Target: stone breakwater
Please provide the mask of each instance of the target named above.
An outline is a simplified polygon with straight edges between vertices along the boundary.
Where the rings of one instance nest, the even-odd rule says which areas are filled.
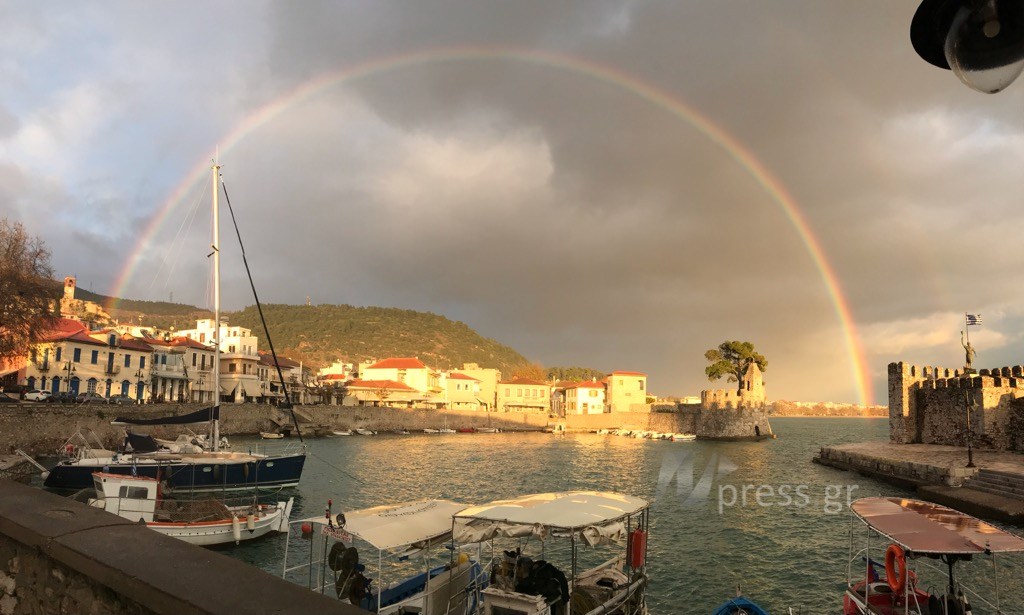
[[[685,407],[675,412],[636,412],[570,416],[563,418],[552,418],[543,413],[501,413],[480,411],[328,406],[297,406],[296,416],[304,433],[311,435],[336,430],[364,428],[382,431],[404,429],[408,430],[493,427],[506,431],[535,431],[560,423],[569,431],[590,431],[623,427],[650,431],[696,433],[700,438],[732,440],[757,439],[771,436],[772,431],[766,414],[761,410],[738,409],[703,410],[698,407]],[[150,418],[188,413],[200,409],[200,404],[165,404],[145,406],[75,405],[26,404],[4,406],[0,411],[0,453],[9,453],[18,448],[35,455],[53,454],[77,430],[89,430],[108,447],[119,443],[125,428],[109,424],[116,417]],[[271,406],[252,404],[223,404],[221,408],[221,432],[228,435],[253,434],[280,429],[292,425],[290,414]],[[175,437],[181,430],[179,426],[138,428],[159,437]],[[192,427],[202,431],[202,425]]]

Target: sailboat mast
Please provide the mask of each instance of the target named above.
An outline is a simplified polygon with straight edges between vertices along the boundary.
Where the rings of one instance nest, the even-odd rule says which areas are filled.
[[[221,326],[220,268],[219,231],[219,170],[220,166],[215,159],[212,166],[212,184],[213,232],[212,245],[214,264],[214,347],[213,378],[214,396],[212,429],[213,451],[219,451],[219,410],[221,389],[220,384]]]

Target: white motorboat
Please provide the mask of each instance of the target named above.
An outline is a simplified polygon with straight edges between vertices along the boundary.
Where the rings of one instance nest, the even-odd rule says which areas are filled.
[[[436,434],[440,433],[440,431],[436,429],[426,428],[421,431],[425,434]]]
[[[454,434],[458,432],[456,430],[445,427],[439,430],[438,429],[438,433],[443,434]]]
[[[280,433],[270,432],[260,432],[261,439],[280,439],[284,438],[284,434]]]
[[[157,532],[200,546],[224,545],[257,538],[272,532],[287,532],[293,498],[268,505],[260,504],[253,498],[241,498],[234,502],[216,499],[188,500],[169,500],[162,497],[159,481],[153,478],[97,472],[93,474],[96,497],[89,499],[88,504],[132,521],[138,521]]]
[[[479,591],[486,586],[486,576],[480,564],[465,553],[453,553],[446,549],[451,538],[453,516],[467,505],[443,500],[429,500],[395,505],[389,505],[332,515],[328,504],[326,514],[295,522],[306,532],[323,539],[295,542],[296,564],[289,567],[289,549],[286,544],[283,577],[301,583],[318,592],[333,591],[338,598],[374,613],[392,615],[419,613],[426,615],[478,615]],[[422,567],[411,562],[422,561]],[[413,570],[421,571],[410,576]]]
[[[610,492],[580,491],[529,495],[468,508],[454,515],[452,540],[455,545],[491,544],[506,538],[511,548],[491,562],[489,585],[482,590],[477,614],[551,615],[569,613],[570,601],[573,613],[620,615],[645,615],[647,611],[645,592],[648,579],[646,563],[649,520],[649,503],[641,498]],[[578,572],[578,549],[581,544],[617,554],[594,568]],[[554,564],[558,552],[557,543],[569,545],[568,553],[562,553],[561,569]],[[534,561],[523,552],[533,547],[539,559]]]
[[[696,440],[697,436],[695,434],[679,433],[672,433],[669,439],[674,442],[683,441],[691,441]]]
[[[331,432],[331,433],[336,436],[351,436],[353,432],[351,431],[353,430],[335,430]]]
[[[365,436],[369,436],[376,435],[376,432],[371,430],[361,428],[357,428],[353,430],[356,434]]]
[[[477,434],[478,433],[498,433],[499,429],[498,428],[490,427],[482,427],[476,429]]]

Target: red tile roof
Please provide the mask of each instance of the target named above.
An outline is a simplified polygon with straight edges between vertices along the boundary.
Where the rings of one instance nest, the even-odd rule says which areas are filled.
[[[349,376],[346,374],[327,374],[320,377],[320,380],[348,380]]]
[[[300,363],[282,356],[277,357],[277,365],[284,369],[292,369],[300,366]],[[259,362],[261,365],[274,366],[273,354],[261,352],[259,355]]]
[[[646,378],[647,374],[641,372],[625,371],[612,371],[612,375],[636,376],[642,376]]]
[[[208,346],[188,337],[180,336],[171,340],[170,345],[177,347],[185,347],[203,350],[212,351],[214,350],[212,346]]]
[[[479,380],[468,375],[456,372],[451,372],[448,376],[449,379],[462,380],[469,380],[479,382]]]
[[[390,380],[352,380],[347,383],[348,388],[362,388],[376,390],[388,390],[399,391],[418,392],[417,390],[403,383]]]
[[[141,340],[131,338],[121,337],[119,348],[129,350],[134,350],[146,352],[151,352],[154,350],[152,346]]]
[[[605,388],[605,384],[603,382],[587,381],[583,381],[566,388],[598,388],[602,389]]]
[[[366,369],[426,369],[426,366],[418,358],[388,358],[371,365]]]
[[[65,318],[58,318],[53,327],[42,335],[39,342],[46,342],[59,341],[65,339],[78,332],[86,331],[85,325],[81,322]]]

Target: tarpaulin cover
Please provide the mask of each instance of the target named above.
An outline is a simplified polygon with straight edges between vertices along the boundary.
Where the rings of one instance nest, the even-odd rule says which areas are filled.
[[[206,408],[187,414],[175,416],[170,416],[151,419],[128,418],[118,417],[112,421],[111,425],[179,425],[205,423],[211,420],[219,420],[219,405],[212,408]]]

